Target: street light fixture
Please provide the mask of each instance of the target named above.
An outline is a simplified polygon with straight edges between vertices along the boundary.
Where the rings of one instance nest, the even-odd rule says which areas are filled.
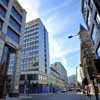
[[[70,39],[74,37],[79,35],[77,33],[76,35],[71,35],[67,37]]]

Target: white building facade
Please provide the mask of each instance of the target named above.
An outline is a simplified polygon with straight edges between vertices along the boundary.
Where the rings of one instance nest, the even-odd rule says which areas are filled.
[[[50,68],[49,78],[48,79],[51,93],[52,92],[54,92],[63,91],[67,89],[68,82],[68,78],[66,69],[64,67],[61,63],[62,62],[57,62],[53,64],[52,64]]]

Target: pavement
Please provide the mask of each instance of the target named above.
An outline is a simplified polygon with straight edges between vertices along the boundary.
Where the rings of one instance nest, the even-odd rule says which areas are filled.
[[[36,94],[28,96],[27,95],[18,97],[19,98],[10,98],[8,97],[4,100],[97,100],[94,98],[96,97],[92,95],[91,98],[85,95],[77,93],[60,93],[54,94],[48,93],[50,94]]]

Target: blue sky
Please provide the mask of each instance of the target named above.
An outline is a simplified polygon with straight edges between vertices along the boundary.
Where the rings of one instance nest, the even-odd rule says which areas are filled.
[[[81,14],[81,0],[18,0],[23,7],[27,12],[27,21],[33,20],[33,19],[37,18],[41,18],[41,19],[46,27],[49,33],[49,45],[50,59],[50,63],[55,63],[53,62],[60,61],[64,65],[67,70],[68,76],[75,74],[75,70],[76,66],[80,64],[80,43],[77,37],[71,38],[73,39],[68,39],[67,36],[71,35],[75,35],[79,31],[79,27],[80,23],[83,23],[83,18]]]

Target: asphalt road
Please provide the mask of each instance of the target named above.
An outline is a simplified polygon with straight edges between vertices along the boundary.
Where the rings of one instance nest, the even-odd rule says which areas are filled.
[[[67,94],[63,93],[64,94],[52,94],[40,95],[36,95],[22,98],[19,99],[22,100],[96,100],[94,96],[91,97],[91,99],[88,97],[84,95],[80,94],[74,94],[76,93],[71,94]]]

